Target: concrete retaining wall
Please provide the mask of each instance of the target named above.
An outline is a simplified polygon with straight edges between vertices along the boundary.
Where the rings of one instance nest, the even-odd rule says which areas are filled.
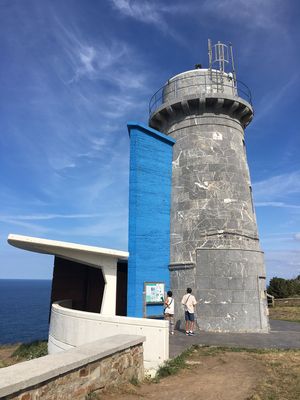
[[[47,400],[53,399],[62,400],[70,399],[74,400],[85,399],[87,395],[101,392],[104,388],[117,385],[135,379],[141,380],[144,376],[143,359],[143,349],[142,344],[145,339],[141,336],[117,335],[111,338],[99,340],[59,354],[54,354],[25,362],[1,369],[0,380],[0,398],[24,400],[42,399]]]
[[[94,313],[80,311],[69,308],[71,303],[67,301],[52,304],[51,318],[49,332],[48,350],[50,354],[56,353],[61,351],[103,338],[107,338],[116,334],[139,335],[143,335],[146,339],[144,345],[144,365],[147,370],[156,369],[161,364],[169,358],[169,332],[168,321],[140,318],[116,316],[111,316]]]

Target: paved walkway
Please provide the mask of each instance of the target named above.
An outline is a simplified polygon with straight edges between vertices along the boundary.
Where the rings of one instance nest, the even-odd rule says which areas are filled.
[[[289,348],[300,349],[300,323],[289,322],[276,320],[270,321],[271,331],[269,334],[253,333],[211,333],[199,331],[193,336],[186,336],[184,331],[175,331],[175,335],[170,337],[170,357],[172,358],[178,355],[194,344],[233,347],[258,348],[270,348],[287,349]]]

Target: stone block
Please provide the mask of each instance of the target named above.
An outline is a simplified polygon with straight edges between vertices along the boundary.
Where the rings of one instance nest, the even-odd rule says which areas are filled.
[[[30,393],[26,393],[22,395],[21,394],[20,400],[31,400],[31,398],[32,398]]]
[[[232,303],[245,303],[245,291],[241,290],[233,290],[232,293]]]
[[[214,316],[213,309],[210,304],[199,303],[196,308],[196,314],[197,318],[201,319],[206,317],[212,317]]]
[[[228,290],[229,286],[229,279],[226,277],[221,277],[215,276],[213,280],[212,278],[212,288],[220,290]]]
[[[85,367],[85,368],[80,369],[79,372],[79,377],[84,377],[89,375],[89,369]]]
[[[258,298],[258,291],[256,290],[245,290],[245,303],[251,304],[256,303],[258,303],[259,299]]]
[[[244,279],[242,278],[231,278],[233,279],[229,279],[228,282],[229,289],[238,290],[242,290],[246,289],[246,284]]]
[[[204,277],[204,276],[199,279],[197,279],[197,290],[200,289],[209,289],[213,288],[213,285],[211,281],[211,277]]]

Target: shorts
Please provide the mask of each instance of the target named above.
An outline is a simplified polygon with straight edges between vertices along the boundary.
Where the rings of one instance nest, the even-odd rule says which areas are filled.
[[[194,313],[190,313],[189,311],[185,311],[185,320],[188,321],[192,321],[193,323],[194,319]]]

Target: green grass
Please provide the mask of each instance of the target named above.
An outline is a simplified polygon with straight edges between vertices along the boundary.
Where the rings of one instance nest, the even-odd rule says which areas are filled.
[[[202,356],[213,356],[227,351],[234,352],[244,352],[257,353],[262,354],[277,351],[276,349],[256,349],[238,348],[210,346],[200,346],[194,345],[182,353],[178,356],[165,362],[162,366],[160,366],[153,380],[154,382],[158,382],[162,378],[177,374],[181,369],[187,368],[186,360],[196,351]]]
[[[197,348],[198,350],[198,346],[192,346],[192,347],[186,350],[178,356],[173,359],[171,359],[167,361],[158,369],[154,379],[152,380],[155,382],[159,382],[160,379],[169,376],[173,375],[177,373],[182,369],[186,368],[187,367],[186,360]]]
[[[137,377],[132,377],[129,382],[134,386],[140,386],[140,382]]]
[[[264,365],[265,373],[262,378],[258,383],[250,400],[299,400],[300,396],[300,350],[292,350],[284,351],[280,350],[280,351],[267,354],[256,355],[257,359]]]
[[[252,353],[253,358],[263,365],[265,373],[257,384],[251,395],[247,400],[300,400],[300,349],[259,349],[235,347],[199,346],[193,346],[174,359],[167,361],[157,372],[156,377],[151,381],[154,383],[159,383],[160,379],[176,374],[181,370],[185,368],[193,368],[187,361],[187,359],[201,360],[205,363],[204,357],[217,357],[223,354],[231,352],[235,353],[242,352]]]
[[[99,398],[97,394],[93,392],[90,393],[89,393],[85,396],[85,400],[98,400]]]
[[[283,320],[292,322],[296,322],[300,323],[300,306],[278,306],[270,308],[269,307],[270,318],[272,319],[279,320]]]
[[[209,346],[200,346],[202,347],[198,347],[199,354],[203,356],[208,356],[215,355],[226,352],[244,352],[258,354],[286,353],[293,352],[300,352],[300,350],[296,349],[288,349],[266,348],[247,348],[241,347]]]
[[[25,360],[29,360],[47,355],[48,353],[47,346],[47,342],[45,341],[33,341],[35,342],[21,344],[14,352],[12,356]]]
[[[152,381],[155,383],[159,382],[161,378],[163,378],[177,374],[181,370],[188,367],[186,361],[193,353],[197,352],[199,356],[213,356],[221,354],[227,352],[244,352],[256,354],[260,355],[269,354],[295,353],[299,353],[300,350],[288,349],[263,349],[253,348],[231,347],[205,346],[199,346],[195,345],[190,348],[186,350],[178,356],[165,362],[158,370],[155,376]],[[280,365],[279,361],[272,366],[278,365],[276,364]]]

